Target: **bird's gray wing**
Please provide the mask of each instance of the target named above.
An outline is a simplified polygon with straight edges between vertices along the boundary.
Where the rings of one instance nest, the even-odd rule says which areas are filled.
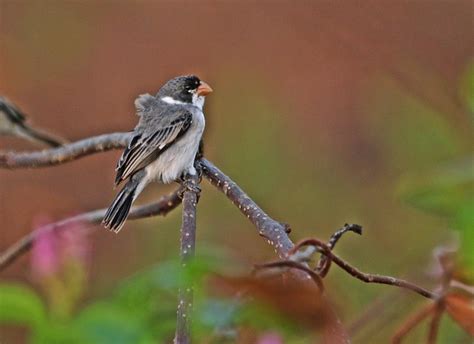
[[[117,165],[116,171],[117,171],[115,182],[117,185],[124,180],[137,171],[145,167],[154,160],[188,130],[192,122],[192,114],[184,108],[170,107],[160,110],[154,109],[155,112],[159,111],[159,113],[151,114],[142,117],[140,122],[135,131],[136,133],[123,153]]]

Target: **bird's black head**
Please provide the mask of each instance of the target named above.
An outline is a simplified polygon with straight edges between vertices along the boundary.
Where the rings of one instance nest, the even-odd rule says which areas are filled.
[[[168,100],[169,103],[176,102],[180,102],[192,104],[198,101],[198,98],[204,97],[212,91],[209,85],[202,81],[196,76],[191,75],[184,76],[180,76],[172,79],[165,83],[158,92],[157,97],[163,100]]]

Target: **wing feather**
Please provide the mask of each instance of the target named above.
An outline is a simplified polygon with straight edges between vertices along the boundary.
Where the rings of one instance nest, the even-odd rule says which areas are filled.
[[[128,146],[123,153],[117,165],[116,171],[117,171],[115,182],[117,186],[122,181],[126,179],[135,172],[144,167],[157,158],[164,151],[177,139],[185,133],[189,128],[192,122],[192,114],[186,111],[167,125],[157,129],[152,132],[146,132],[138,133],[133,137]]]

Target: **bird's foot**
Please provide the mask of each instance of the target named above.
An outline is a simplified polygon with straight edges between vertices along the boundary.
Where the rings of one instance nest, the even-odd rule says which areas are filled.
[[[200,182],[200,177],[198,181],[195,181],[197,180],[189,177],[190,176],[185,176],[183,175],[180,179],[180,183],[182,186],[181,190],[179,192],[179,197],[182,198],[184,197],[184,192],[189,191],[194,193],[197,194],[198,198],[199,198],[201,192],[201,188],[198,183]]]
[[[203,169],[200,159],[196,159],[194,163],[194,167],[196,171],[199,181],[200,182],[202,181]]]

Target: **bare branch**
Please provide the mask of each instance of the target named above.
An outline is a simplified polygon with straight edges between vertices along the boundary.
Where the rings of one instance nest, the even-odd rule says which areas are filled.
[[[330,250],[334,249],[336,244],[339,240],[346,232],[351,231],[357,234],[362,235],[362,226],[355,224],[348,224],[346,223],[343,227],[334,233],[330,238],[327,244]]]
[[[399,344],[406,335],[422,321],[426,318],[433,313],[436,304],[429,304],[417,312],[406,321],[402,325],[392,338],[392,344]]]
[[[391,285],[411,290],[427,298],[433,299],[437,299],[438,295],[414,284],[407,281],[389,276],[385,276],[365,273],[352,266],[344,260],[333,253],[325,243],[317,239],[312,238],[303,240],[296,244],[291,253],[296,252],[299,248],[310,245],[318,247],[321,253],[327,256],[332,261],[348,273],[354,277],[367,283],[374,283]]]
[[[441,300],[437,302],[433,312],[433,316],[430,322],[428,336],[427,343],[430,344],[435,344],[437,341],[438,332],[442,315],[443,315],[445,308],[444,302]]]
[[[196,176],[186,176],[185,182],[189,187],[184,190],[183,197],[183,206],[180,249],[182,266],[185,267],[188,262],[194,258],[196,234],[196,208],[198,200],[198,191],[199,178]],[[185,284],[180,287],[179,291],[177,311],[177,323],[174,343],[179,344],[187,344],[191,343],[191,318],[193,298],[193,284],[185,279]]]
[[[72,223],[87,223],[96,224],[100,223],[107,209],[100,209],[80,214],[54,223],[40,227],[23,237],[14,244],[5,250],[0,256],[0,271],[4,269],[32,247],[33,243],[40,234],[45,232],[52,231],[61,230],[65,228],[69,228]],[[165,215],[176,207],[181,203],[181,198],[179,197],[180,189],[168,195],[163,197],[156,202],[141,206],[133,207],[130,212],[129,217],[130,220],[160,215]]]
[[[312,270],[308,267],[299,262],[290,260],[280,260],[282,261],[277,261],[261,264],[255,265],[255,269],[263,269],[280,268],[284,267],[285,268],[291,268],[303,271],[304,272],[311,276],[311,277],[318,287],[320,292],[324,292],[324,286],[321,278],[316,272]]]
[[[0,152],[0,168],[7,168],[11,169],[22,168],[32,168],[47,167],[69,162],[94,153],[117,149],[126,147],[131,137],[131,133],[112,133],[88,138],[61,146],[57,148],[31,152]]]
[[[292,249],[294,245],[287,235],[290,229],[288,225],[279,222],[273,219],[260,208],[239,186],[209,161],[204,158],[200,161],[204,176],[216,187],[227,196],[254,225],[258,230],[260,235],[266,238],[268,243],[273,246],[276,252],[281,259],[286,259],[288,252]]]
[[[362,226],[355,224],[348,224],[346,223],[343,227],[334,233],[330,238],[327,244],[329,250],[333,250],[338,242],[345,233],[351,231],[357,234],[362,235]],[[331,260],[327,256],[323,254],[320,259],[317,265],[316,269],[319,273],[322,278],[326,276],[331,266]]]

